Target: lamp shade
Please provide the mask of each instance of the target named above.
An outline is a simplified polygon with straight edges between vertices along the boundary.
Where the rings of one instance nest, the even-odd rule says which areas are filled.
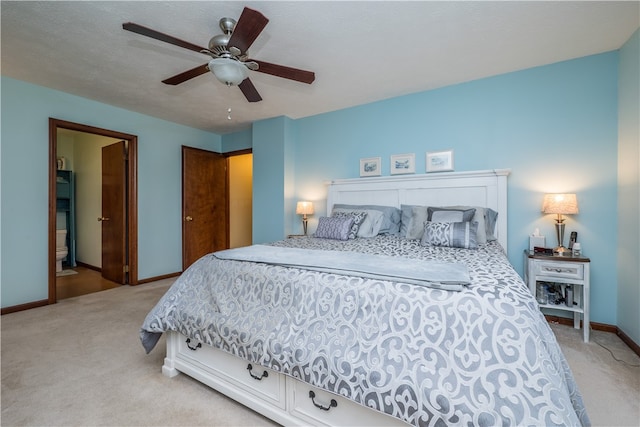
[[[296,214],[306,215],[310,215],[314,213],[313,203],[308,201],[300,201],[298,202],[297,203],[296,210]]]
[[[542,212],[546,214],[577,214],[579,212],[576,194],[570,193],[563,193],[561,194],[545,194],[542,207]]]
[[[244,64],[234,59],[226,58],[214,58],[209,62],[208,67],[210,71],[214,74],[219,81],[228,85],[238,85],[248,77],[248,69]]]

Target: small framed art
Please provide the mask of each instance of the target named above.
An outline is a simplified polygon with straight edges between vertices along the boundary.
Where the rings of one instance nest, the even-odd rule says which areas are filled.
[[[426,153],[426,171],[427,173],[431,172],[454,171],[454,161],[453,150],[445,150],[447,151],[429,152]]]
[[[370,158],[364,158],[360,159],[360,177],[381,176],[381,157],[372,157]]]
[[[392,155],[391,157],[390,172],[392,175],[397,174],[408,174],[415,173],[415,154],[411,153],[412,154],[406,154]]]

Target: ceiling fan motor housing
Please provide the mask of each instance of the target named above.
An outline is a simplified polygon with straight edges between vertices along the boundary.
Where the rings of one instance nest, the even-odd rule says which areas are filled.
[[[229,34],[220,34],[211,38],[208,45],[209,51],[213,53],[219,57],[231,57],[231,55],[227,48],[231,35]]]
[[[231,18],[223,18],[219,20],[219,25],[223,33],[215,36],[210,39],[208,47],[211,52],[215,54],[219,57],[232,57],[233,55],[229,52],[228,45],[230,39],[237,22]]]

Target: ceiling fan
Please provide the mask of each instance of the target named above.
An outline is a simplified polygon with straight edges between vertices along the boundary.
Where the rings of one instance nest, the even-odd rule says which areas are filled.
[[[249,102],[257,102],[263,100],[248,76],[248,70],[256,71],[288,79],[310,84],[315,80],[316,73],[248,58],[248,49],[256,39],[268,23],[268,19],[258,11],[245,7],[237,22],[230,18],[223,18],[218,22],[223,33],[210,38],[208,49],[131,22],[123,23],[123,29],[187,49],[209,55],[212,59],[207,63],[181,73],[162,81],[164,84],[177,85],[193,78],[211,71],[217,79],[229,86],[237,85]]]

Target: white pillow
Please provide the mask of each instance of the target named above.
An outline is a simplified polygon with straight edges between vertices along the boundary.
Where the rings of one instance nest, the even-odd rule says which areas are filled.
[[[380,211],[377,210],[361,209],[334,208],[331,214],[338,212],[343,212],[347,213],[354,212],[366,212],[367,214],[363,222],[361,223],[357,233],[357,237],[373,237],[379,234],[384,218],[384,214]]]

